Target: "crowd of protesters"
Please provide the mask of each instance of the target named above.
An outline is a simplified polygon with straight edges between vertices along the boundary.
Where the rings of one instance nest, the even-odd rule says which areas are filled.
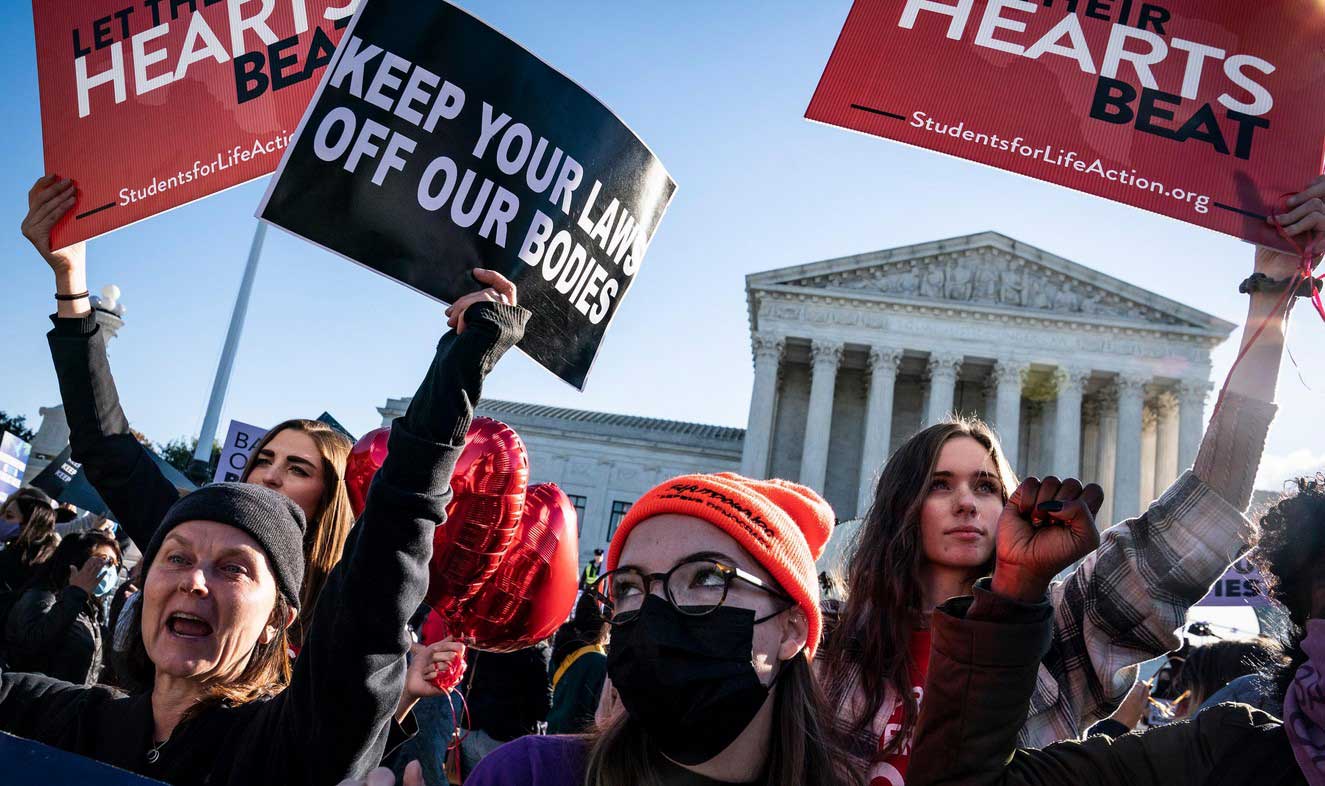
[[[391,427],[390,449],[356,521],[345,483],[350,441],[318,420],[289,419],[265,434],[237,483],[216,483],[181,497],[128,427],[88,295],[85,247],[49,248],[49,229],[74,205],[75,183],[52,175],[33,184],[23,231],[55,275],[56,307],[48,340],[69,425],[72,455],[113,512],[114,524],[57,533],[57,504],[36,488],[21,489],[0,508],[0,729],[172,784],[290,784],[607,786],[693,784],[1239,784],[1325,784],[1325,480],[1303,478],[1257,521],[1246,516],[1269,427],[1299,257],[1257,249],[1241,346],[1192,465],[1139,516],[1107,527],[1094,519],[1108,490],[1071,477],[1016,478],[992,427],[958,416],[915,434],[878,469],[878,483],[839,580],[815,566],[836,529],[834,511],[816,491],[796,483],[724,473],[673,477],[643,495],[579,573],[580,594],[570,617],[553,638],[514,652],[482,652],[447,638],[425,646],[427,569],[434,528],[445,524],[451,477],[487,373],[520,338],[530,317],[512,283],[495,271],[475,270],[476,289],[446,310],[447,326],[409,408]],[[1277,636],[1193,646],[1181,636],[1190,608],[1248,550],[1287,623]],[[1301,244],[1325,236],[1324,177],[1294,198],[1276,223]],[[457,686],[443,691],[434,679],[452,665],[463,670]],[[1171,655],[1164,672],[1143,681],[1141,665]],[[1149,729],[1141,720],[1161,705],[1170,721]],[[123,547],[131,541],[143,557],[129,572]]]

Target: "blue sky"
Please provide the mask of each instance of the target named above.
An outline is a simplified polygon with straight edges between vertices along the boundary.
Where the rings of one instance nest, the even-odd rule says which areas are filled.
[[[1235,287],[1251,270],[1252,247],[1227,237],[1060,188],[806,121],[801,117],[850,6],[849,0],[726,2],[679,0],[631,3],[463,0],[459,3],[583,84],[629,123],[662,159],[680,186],[636,283],[608,335],[586,392],[580,394],[522,356],[505,359],[484,392],[493,397],[679,419],[744,426],[752,377],[743,278],[749,272],[992,229],[1241,324],[1246,303]],[[445,322],[439,305],[297,239],[274,230],[268,239],[221,426],[232,417],[261,425],[329,410],[356,434],[379,424],[375,408],[388,397],[411,394]],[[119,284],[128,310],[125,329],[111,347],[112,363],[126,411],[136,427],[158,441],[197,433],[254,225],[252,215],[266,185],[265,178],[95,240],[89,245],[90,285]],[[0,254],[5,266],[0,328],[5,351],[0,409],[38,420],[38,408],[59,402],[44,336],[53,304],[50,272],[18,232],[28,186],[42,172],[37,84],[30,15],[18,12],[0,17],[0,73],[6,73],[9,116],[0,133],[0,171],[10,195],[0,201]],[[1289,429],[1289,418],[1315,417],[1325,389],[1320,323],[1307,308],[1296,313],[1289,341],[1306,383],[1286,359],[1279,392],[1283,413],[1271,435],[1261,485],[1272,485],[1291,472],[1325,465],[1325,449],[1308,429]],[[1234,339],[1214,353],[1220,381],[1234,357]]]

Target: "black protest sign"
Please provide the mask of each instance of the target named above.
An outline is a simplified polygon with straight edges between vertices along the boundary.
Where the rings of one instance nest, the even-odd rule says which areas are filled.
[[[478,288],[469,271],[478,266],[496,270],[517,283],[521,304],[534,312],[520,347],[539,363],[582,390],[604,334],[641,266],[642,259],[676,186],[649,148],[603,104],[562,74],[482,22],[447,2],[363,1],[260,207],[258,216],[440,301],[450,302]]]

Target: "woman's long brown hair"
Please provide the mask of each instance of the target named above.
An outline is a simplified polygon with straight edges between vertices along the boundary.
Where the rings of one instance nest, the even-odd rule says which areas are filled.
[[[826,686],[832,700],[846,716],[839,719],[839,727],[854,739],[868,730],[891,690],[904,708],[901,727],[882,753],[896,753],[911,738],[919,712],[910,677],[914,665],[910,650],[911,635],[923,610],[922,575],[924,560],[920,522],[921,512],[942,447],[953,438],[970,437],[989,450],[1003,484],[1004,499],[1016,485],[1015,475],[1005,459],[996,435],[981,419],[958,418],[931,426],[913,436],[891,456],[881,473],[873,502],[857,531],[847,565],[847,601],[842,617],[829,639],[824,653]],[[854,673],[857,696],[845,696],[847,678]],[[992,553],[990,563],[975,572],[973,579],[992,571]]]
[[[18,533],[7,547],[20,555],[19,559],[24,567],[34,567],[49,560],[61,540],[55,530],[56,518],[54,503],[46,493],[37,488],[29,487],[17,492],[6,501],[6,506],[15,504],[19,509],[23,520]]]
[[[852,772],[834,739],[828,706],[808,661],[802,654],[783,664],[787,672],[778,678],[775,688],[772,735],[768,748],[768,764],[759,783],[768,786],[795,784],[799,786],[859,786],[862,775]],[[654,763],[660,755],[642,727],[622,711],[613,721],[588,737],[590,748],[585,786],[661,786]]]
[[[275,436],[288,429],[308,435],[314,442],[322,459],[324,487],[316,513],[308,523],[304,538],[305,573],[299,599],[300,604],[299,617],[289,634],[295,647],[302,646],[304,633],[309,629],[318,598],[333,567],[341,560],[345,542],[355,521],[344,480],[346,462],[352,445],[347,437],[319,420],[292,419],[281,423],[270,430],[255,446],[240,478],[246,483],[254,465],[254,460]]]

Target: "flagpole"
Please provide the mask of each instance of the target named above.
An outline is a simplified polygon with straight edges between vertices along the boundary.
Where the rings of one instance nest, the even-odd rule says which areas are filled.
[[[254,233],[247,262],[228,328],[223,349],[214,380],[202,427],[188,474],[192,480],[201,484],[212,481],[208,474],[213,444],[241,337],[266,231],[266,222],[259,221]]]

